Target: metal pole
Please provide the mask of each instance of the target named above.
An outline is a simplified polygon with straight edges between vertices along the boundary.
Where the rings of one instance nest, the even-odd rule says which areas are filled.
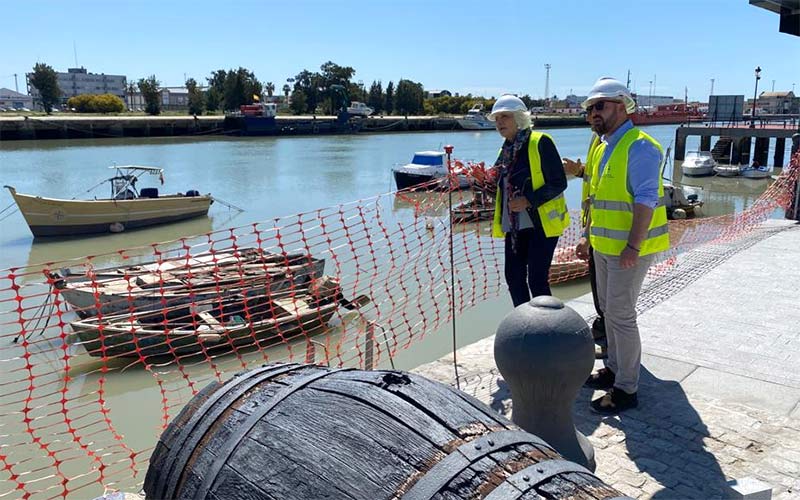
[[[755,83],[754,95],[752,108],[751,115],[751,123],[750,128],[755,128],[756,105],[758,81],[760,80],[760,74],[761,70],[760,66],[756,68],[755,73],[756,78]]]
[[[457,356],[456,326],[455,309],[455,300],[454,257],[453,228],[452,200],[453,182],[458,182],[457,178],[451,168],[451,156],[453,149],[453,145],[446,145],[444,148],[447,155],[447,159],[448,173],[450,177],[450,185],[448,186],[449,236],[450,269],[451,279],[450,287],[451,291],[451,309],[452,327],[453,359],[454,371],[456,382],[456,386],[460,391],[460,382],[458,373]]]

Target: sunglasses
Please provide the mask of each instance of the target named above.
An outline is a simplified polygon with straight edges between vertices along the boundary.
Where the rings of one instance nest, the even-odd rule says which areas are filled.
[[[591,113],[594,110],[598,111],[603,111],[607,103],[617,103],[620,101],[599,101],[594,104],[587,107],[587,113]]]

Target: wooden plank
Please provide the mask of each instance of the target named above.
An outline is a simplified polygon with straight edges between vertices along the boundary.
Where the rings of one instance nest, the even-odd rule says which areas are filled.
[[[305,467],[322,469],[322,476],[349,491],[360,492],[356,498],[388,498],[418,469],[404,460],[405,456],[418,463],[435,460],[442,455],[438,448],[396,420],[388,420],[373,408],[339,395],[317,391],[314,398],[291,396],[271,416],[270,420],[255,428],[249,436],[267,447],[292,458]]]
[[[239,499],[241,493],[249,485],[253,485],[253,490],[259,492],[256,498],[281,500],[292,499],[313,499],[322,497],[334,500],[352,498],[347,491],[341,490],[339,485],[332,483],[319,473],[316,466],[310,469],[279,453],[272,449],[267,448],[252,440],[246,440],[232,459],[236,458],[237,470],[227,466],[223,468],[217,482],[213,485],[211,491],[215,497],[224,500]],[[325,490],[318,489],[320,484],[326,484]],[[237,456],[240,452],[242,457]]]
[[[432,419],[424,407],[424,402],[409,401],[364,381],[352,380],[324,379],[315,383],[310,389],[316,391],[324,391],[352,397],[355,401],[372,406],[385,418],[398,419],[400,423],[432,443],[441,448],[451,443],[458,438],[451,430]]]

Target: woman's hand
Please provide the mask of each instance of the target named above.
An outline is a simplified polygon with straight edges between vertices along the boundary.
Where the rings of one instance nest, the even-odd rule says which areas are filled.
[[[576,247],[576,256],[580,259],[585,261],[589,261],[589,240],[585,237],[581,237]]]
[[[510,200],[509,205],[509,209],[513,212],[521,212],[525,210],[532,205],[530,203],[525,197],[519,196],[521,197],[516,197]]]
[[[584,166],[581,162],[580,157],[576,162],[568,158],[563,158],[562,161],[564,170],[566,174],[578,177],[582,177],[584,170]]]

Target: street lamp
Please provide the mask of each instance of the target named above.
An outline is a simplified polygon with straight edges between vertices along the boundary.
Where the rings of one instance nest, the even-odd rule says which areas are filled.
[[[753,102],[751,114],[751,123],[750,128],[755,128],[756,105],[757,93],[758,82],[760,78],[761,69],[759,65],[755,70],[755,86]]]

